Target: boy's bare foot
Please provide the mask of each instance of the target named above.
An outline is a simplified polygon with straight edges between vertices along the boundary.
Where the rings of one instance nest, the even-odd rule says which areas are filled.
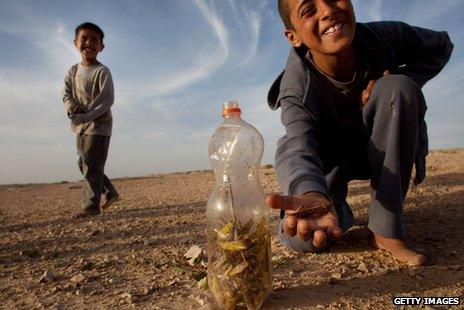
[[[98,215],[101,213],[100,209],[92,208],[87,208],[89,209],[85,209],[77,213],[72,217],[77,219],[81,218],[84,218],[93,216]]]
[[[394,258],[406,263],[411,266],[419,266],[424,265],[427,261],[427,257],[407,247],[406,243],[400,239],[394,239],[383,237],[374,233],[373,234],[373,241],[374,245],[380,249],[386,250],[392,254]]]
[[[117,194],[113,196],[104,200],[102,204],[101,209],[106,209],[112,205],[114,203],[120,200],[121,200],[119,194]]]

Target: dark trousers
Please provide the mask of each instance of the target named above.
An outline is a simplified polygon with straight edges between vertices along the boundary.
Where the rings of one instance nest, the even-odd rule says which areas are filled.
[[[426,104],[420,87],[409,78],[403,75],[388,75],[381,78],[376,82],[367,105],[363,108],[363,121],[368,137],[366,154],[370,171],[371,171],[370,181],[372,203],[369,208],[369,219],[368,228],[375,233],[388,238],[400,238],[404,235],[403,220],[403,204],[408,188],[415,157],[419,131],[419,127],[423,121],[426,109]],[[328,194],[331,196],[338,214],[340,227],[345,231],[353,224],[353,215],[346,199],[348,182],[352,179],[343,172],[353,170],[353,167],[335,166],[326,176]],[[284,245],[299,252],[310,252],[314,251],[311,241],[302,241],[296,237],[289,237],[284,234],[282,227],[283,219],[281,219],[279,234]]]
[[[104,173],[104,169],[108,153],[110,137],[106,136],[93,135],[77,134],[78,165],[81,172],[84,177],[83,182],[83,186],[82,205],[84,209],[99,209],[102,194],[106,200],[117,195],[117,192],[109,179]]]

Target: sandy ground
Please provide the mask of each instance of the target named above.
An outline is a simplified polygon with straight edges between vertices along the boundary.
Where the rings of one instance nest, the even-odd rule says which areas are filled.
[[[205,205],[212,186],[213,176],[211,171],[203,171],[114,180],[123,200],[100,216],[90,219],[71,219],[72,215],[78,211],[81,188],[79,183],[0,186],[0,308],[40,309],[44,308],[65,309],[98,308],[198,309],[206,302],[205,291],[197,287],[197,279],[202,276],[202,268],[190,266],[182,255],[194,244],[205,249]],[[433,151],[428,158],[428,176],[425,182],[408,195],[404,212],[408,239],[423,249],[433,262],[430,266],[412,268],[397,262],[386,253],[372,248],[367,239],[367,207],[370,202],[368,182],[350,183],[349,203],[353,208],[358,223],[343,238],[328,251],[320,254],[297,254],[284,249],[276,236],[277,212],[272,213],[272,247],[274,270],[274,288],[263,306],[264,309],[361,308],[392,309],[392,296],[459,296],[463,309],[464,277],[464,150]],[[279,192],[273,168],[262,168],[261,182],[266,192]],[[48,269],[53,276],[39,283],[40,278]]]

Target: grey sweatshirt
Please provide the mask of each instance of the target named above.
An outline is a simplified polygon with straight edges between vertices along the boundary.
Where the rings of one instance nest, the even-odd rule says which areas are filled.
[[[362,165],[356,162],[364,148],[356,143],[366,140],[353,136],[344,137],[343,132],[363,134],[361,127],[347,130],[339,125],[349,119],[334,119],[330,107],[337,105],[327,86],[315,71],[305,60],[308,50],[292,48],[285,69],[277,78],[269,90],[268,103],[271,109],[275,110],[281,107],[281,119],[287,133],[279,140],[276,153],[276,171],[280,185],[285,194],[296,195],[312,191],[327,194],[325,175],[333,166],[348,163],[350,167],[358,167]],[[450,58],[453,46],[446,32],[439,32],[417,27],[413,27],[401,22],[375,22],[373,23],[357,23],[353,45],[359,58],[363,61],[366,67],[364,82],[380,77],[385,69],[389,69],[393,74],[403,74],[412,78],[418,85],[422,86],[441,71]],[[428,152],[428,142],[425,121],[420,128],[419,142],[416,151],[416,171],[415,184],[421,183],[425,176],[425,157]],[[365,171],[355,170],[349,172],[349,179],[363,179],[368,177]]]
[[[114,88],[111,74],[108,68],[101,63],[90,66],[83,66],[79,63],[72,66],[68,71],[65,78],[65,84],[62,92],[65,109],[71,119],[71,129],[76,133],[94,135],[111,136],[112,132],[112,121],[111,107],[114,101]],[[74,106],[79,106],[86,112],[81,114],[74,114],[69,110]]]

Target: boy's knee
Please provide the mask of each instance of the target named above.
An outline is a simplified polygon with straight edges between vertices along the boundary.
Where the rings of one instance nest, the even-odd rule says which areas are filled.
[[[420,86],[411,78],[405,75],[395,74],[389,74],[384,76],[377,80],[374,87],[373,92],[381,96],[389,96],[393,98],[396,96],[404,96],[408,98],[413,98],[418,96],[416,95],[422,92]]]
[[[375,84],[371,97],[377,107],[380,103],[383,108],[378,111],[407,111],[412,113],[416,113],[416,111],[425,111],[426,107],[425,101],[420,86],[411,78],[405,75],[399,75],[389,74],[379,79]]]

